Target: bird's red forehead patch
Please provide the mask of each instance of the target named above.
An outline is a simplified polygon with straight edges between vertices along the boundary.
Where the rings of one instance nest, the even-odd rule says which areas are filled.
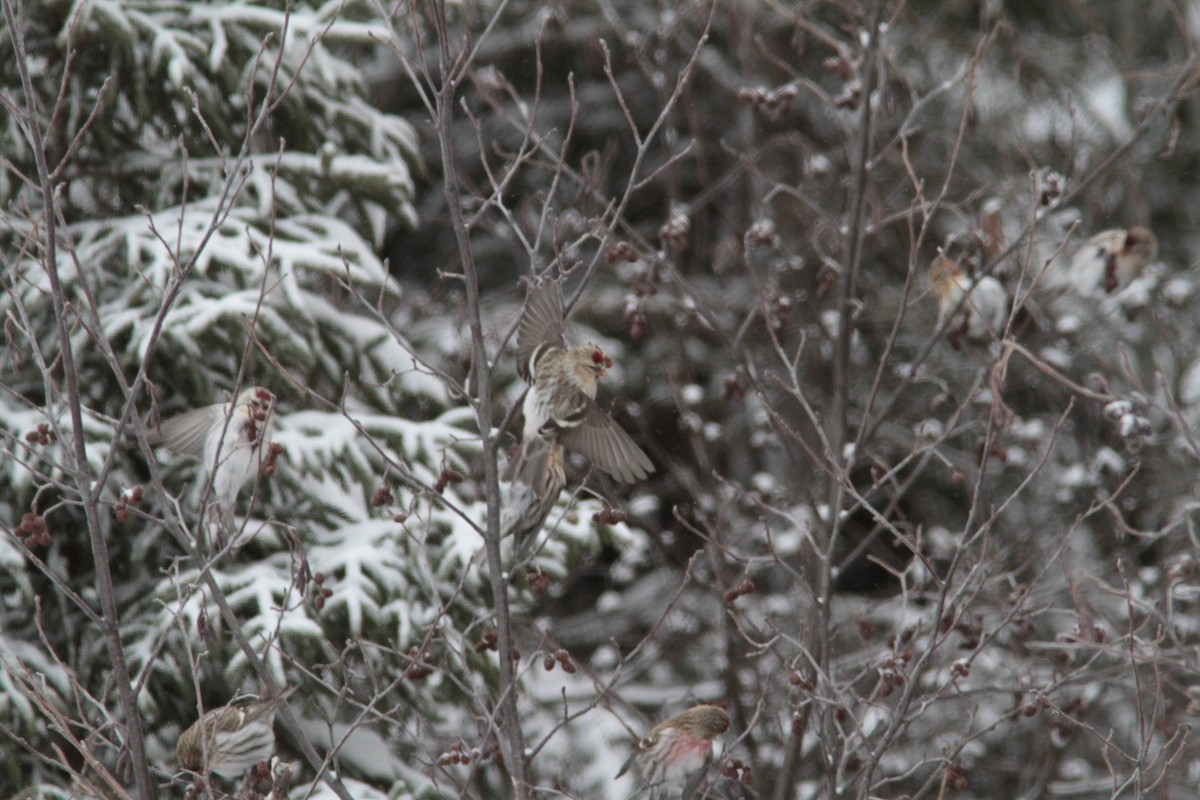
[[[593,350],[592,356],[592,360],[594,364],[602,364],[605,357],[602,351],[598,348]]]
[[[272,398],[271,394],[265,390],[260,390],[256,392],[256,399],[263,402],[270,402]]]

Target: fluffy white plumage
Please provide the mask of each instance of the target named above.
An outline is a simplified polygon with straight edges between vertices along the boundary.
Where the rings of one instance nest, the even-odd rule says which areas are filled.
[[[1104,297],[1127,287],[1157,256],[1157,239],[1147,228],[1135,227],[1128,229],[1114,229],[1101,232],[1091,237],[1073,256],[1068,273],[1068,281],[1074,292],[1085,297]]]
[[[683,797],[696,789],[713,757],[714,741],[730,727],[730,717],[721,707],[701,703],[654,726],[646,736],[638,742],[635,752],[618,773],[618,778],[632,766],[653,793],[684,784]]]
[[[949,331],[950,336],[963,335],[974,341],[987,341],[999,337],[1003,331],[1008,311],[1009,298],[1005,289],[994,277],[983,276],[976,280],[967,275],[959,264],[944,257],[938,257],[930,268],[930,284],[938,303],[940,325],[957,309],[961,322]]]
[[[243,486],[257,475],[270,443],[269,430],[276,397],[269,391],[256,385],[241,392],[235,402],[203,406],[170,418],[148,432],[149,444],[198,458],[203,468],[202,485],[211,477],[213,502],[209,508],[210,515],[219,518],[227,531],[233,530],[233,511],[237,496]]]

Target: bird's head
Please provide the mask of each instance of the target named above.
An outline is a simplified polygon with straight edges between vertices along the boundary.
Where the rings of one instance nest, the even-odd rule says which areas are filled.
[[[594,391],[598,380],[606,376],[608,367],[612,366],[612,359],[604,354],[600,348],[594,345],[588,344],[574,347],[569,352],[568,356],[573,378],[585,392],[594,396]]]
[[[940,255],[932,262],[929,272],[929,282],[934,295],[940,300],[949,296],[958,285],[958,281],[963,275],[963,269],[959,263],[944,256]]]
[[[680,716],[684,718],[680,726],[687,733],[697,739],[711,741],[727,731],[730,726],[730,719],[728,713],[717,705],[703,704],[694,707],[684,712]]]
[[[1150,263],[1156,258],[1158,250],[1157,240],[1152,231],[1143,227],[1134,227],[1127,231],[1123,248],[1129,258],[1144,265]]]
[[[266,422],[272,411],[275,403],[275,396],[267,389],[255,386],[244,390],[239,396],[237,406],[246,408],[252,419],[260,423]]]

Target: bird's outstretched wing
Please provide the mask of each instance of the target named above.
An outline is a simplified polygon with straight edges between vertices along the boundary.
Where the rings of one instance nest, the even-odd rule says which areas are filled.
[[[539,346],[547,344],[565,348],[561,286],[560,280],[544,280],[539,283],[530,285],[522,318],[517,332],[516,365],[518,373],[527,383],[531,381],[531,360]]]
[[[558,439],[564,447],[580,454],[606,473],[625,483],[635,483],[645,479],[656,470],[653,463],[624,430],[593,401],[589,400],[589,407],[581,423],[572,427],[562,429]]]
[[[149,428],[147,432],[148,441],[153,446],[163,446],[175,452],[200,458],[204,457],[204,444],[207,434],[214,426],[223,424],[224,405],[210,405],[188,411],[163,421],[158,428]]]

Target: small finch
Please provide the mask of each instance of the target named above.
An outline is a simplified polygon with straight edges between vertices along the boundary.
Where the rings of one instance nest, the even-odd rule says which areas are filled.
[[[1068,275],[1070,284],[1077,294],[1087,297],[1101,297],[1125,288],[1156,258],[1158,247],[1155,235],[1148,228],[1134,227],[1127,230],[1117,229],[1104,231],[1091,237],[1072,257]]]
[[[561,286],[558,281],[546,281],[530,287],[524,313],[518,329],[516,354],[518,374],[530,385],[523,407],[525,419],[523,441],[532,442],[534,437],[542,436],[582,455],[611,476],[626,483],[634,483],[645,479],[655,468],[647,456],[595,401],[598,381],[611,363],[595,345],[582,345],[568,349],[564,340]]]
[[[686,797],[698,787],[713,758],[713,741],[729,729],[730,723],[729,715],[718,706],[701,703],[658,724],[637,744],[635,752],[615,777],[621,777],[631,766],[652,793],[685,782],[682,796]]]
[[[214,500],[209,510],[211,515],[220,518],[226,530],[233,530],[233,508],[240,489],[256,476],[269,446],[269,429],[276,396],[262,387],[250,387],[242,392],[234,403],[208,405],[174,416],[148,431],[149,444],[198,458],[204,469],[204,483],[211,475]]]
[[[501,537],[514,535],[517,555],[522,556],[535,540],[565,485],[565,475],[562,446],[545,437],[538,435],[523,442],[520,449],[507,466],[502,477],[504,481],[500,522]]]
[[[929,280],[932,291],[938,302],[939,315],[938,322],[939,327],[951,314],[957,313],[961,321],[947,332],[952,345],[957,348],[957,341],[963,336],[975,341],[987,341],[998,337],[1003,330],[1008,306],[1008,295],[1002,285],[994,278],[985,275],[974,281],[965,271],[960,264],[944,256],[938,256],[930,267]]]
[[[208,771],[229,779],[239,778],[249,769],[271,758],[275,751],[274,719],[278,708],[297,687],[290,687],[277,697],[263,701],[247,698],[207,712],[180,735],[176,748],[177,762],[182,769],[201,774],[207,765]]]

